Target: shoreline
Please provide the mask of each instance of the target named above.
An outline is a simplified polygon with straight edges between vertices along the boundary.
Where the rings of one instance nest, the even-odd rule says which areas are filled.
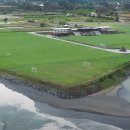
[[[91,124],[92,128],[94,124],[91,123],[94,123],[95,122],[98,127],[103,126],[100,128],[108,128],[108,130],[115,128],[114,129],[114,130],[120,128],[122,129],[120,130],[129,130],[130,126],[129,122],[130,118],[125,118],[121,117],[111,116],[99,114],[84,112],[80,111],[76,111],[67,109],[62,109],[56,108],[51,106],[46,103],[41,103],[37,101],[36,100],[37,96],[41,97],[43,95],[39,95],[42,93],[36,93],[36,91],[21,85],[19,86],[15,84],[13,84],[8,81],[4,81],[0,80],[1,87],[3,86],[4,88],[1,88],[1,93],[1,94],[6,96],[2,91],[6,87],[11,93],[12,90],[12,94],[15,93],[12,96],[9,94],[12,97],[6,101],[8,101],[14,99],[14,104],[18,101],[24,104],[24,100],[26,105],[27,103],[28,108],[28,106],[31,111],[33,107],[34,106],[39,114],[41,113],[42,114],[49,115],[53,117],[58,117],[66,120],[71,122],[77,126],[77,127],[83,129],[81,130],[86,130]],[[19,100],[19,95],[18,98],[16,97],[15,96],[16,93],[19,93],[21,96],[26,97],[27,97],[27,102],[23,97],[23,100]],[[30,94],[35,95],[32,97],[35,97],[36,95],[35,101],[31,99],[30,99],[25,95],[27,95]],[[14,98],[14,96],[16,98],[16,102]],[[29,101],[33,101],[31,102],[29,104]],[[23,106],[25,105],[20,104]],[[32,108],[30,107],[31,105],[32,107]],[[6,92],[8,93],[8,91]],[[2,85],[3,84],[5,85]],[[8,95],[7,96],[8,98]],[[16,105],[17,107],[17,104]],[[26,106],[25,107],[26,109]],[[113,127],[114,126],[116,127]]]
[[[121,117],[130,118],[130,103],[129,103],[124,99],[120,97],[117,96],[117,94],[120,88],[119,85],[113,89],[112,88],[113,94],[109,90],[105,95],[103,94],[93,95],[85,97],[73,99],[61,99],[57,97],[51,95],[45,92],[36,90],[36,88],[32,88],[32,86],[27,86],[27,84],[20,83],[18,82],[14,82],[7,79],[4,79],[0,78],[0,82],[4,84],[8,87],[15,91],[19,92],[27,96],[35,101],[41,102],[42,103],[46,103],[51,106],[53,107],[62,109],[67,110],[72,110],[76,111],[93,113],[97,114],[114,116]],[[9,84],[13,84],[11,86],[11,88]],[[112,95],[109,95],[110,94]]]

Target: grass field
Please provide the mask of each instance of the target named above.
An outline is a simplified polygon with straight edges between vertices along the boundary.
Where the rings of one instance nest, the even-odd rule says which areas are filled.
[[[113,35],[106,35],[90,36],[76,36],[64,37],[64,39],[68,40],[75,41],[88,44],[93,45],[111,48],[121,48],[123,46],[127,48],[128,49],[130,49],[130,35],[128,34],[113,34],[115,35],[111,34]]]
[[[69,87],[77,84],[84,83],[97,77],[105,74],[113,69],[118,66],[128,61],[129,61],[129,57],[130,55],[126,54],[125,55],[112,53],[107,52],[81,46],[70,44],[68,43],[55,40],[42,37],[35,36],[30,34],[18,32],[8,32],[4,33],[0,33],[0,68],[9,70],[22,74],[29,76],[38,78],[42,80],[49,81],[56,83],[65,85]]]

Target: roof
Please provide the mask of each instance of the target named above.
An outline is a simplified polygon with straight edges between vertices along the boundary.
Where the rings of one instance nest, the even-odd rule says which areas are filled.
[[[96,27],[99,28],[105,29],[108,28],[112,28],[109,26],[99,26],[101,27]]]
[[[52,28],[55,30],[70,30],[72,28]]]

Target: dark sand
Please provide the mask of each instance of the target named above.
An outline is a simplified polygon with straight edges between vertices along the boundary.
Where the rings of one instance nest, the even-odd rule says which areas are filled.
[[[5,85],[10,87],[10,88],[19,92],[19,91],[26,95],[32,99],[36,101],[43,102],[48,104],[52,106],[64,109],[68,109],[80,111],[89,112],[104,114],[108,115],[119,116],[126,117],[130,117],[130,103],[127,102],[124,98],[117,96],[100,95],[94,96],[90,96],[82,98],[74,99],[60,99],[58,98],[47,94],[33,89],[29,87],[21,86],[23,85],[18,85],[16,84],[12,86],[13,85],[7,85],[10,83],[6,83],[9,81],[1,80],[2,83],[3,81]]]
[[[47,94],[25,86],[11,83],[9,81],[1,79],[0,82],[4,84],[9,88],[15,91],[22,93],[35,101],[36,101],[36,105],[38,106],[39,111],[50,114],[55,116],[61,116],[65,118],[72,118],[85,119],[89,119],[95,121],[104,123],[114,125],[118,127],[122,128],[126,130],[130,130],[130,103],[121,96],[120,96],[118,91],[121,89],[121,86],[118,86],[119,89],[113,90],[105,95],[100,95],[92,96],[76,99],[58,99],[58,98]],[[46,105],[46,109],[42,109],[40,106],[41,103],[43,103]],[[112,93],[112,92],[114,93],[109,95],[109,93]],[[61,109],[56,109],[58,108],[63,108]],[[47,105],[48,103],[49,105],[49,106]],[[49,107],[52,106],[54,107]],[[77,111],[72,111],[75,110]]]

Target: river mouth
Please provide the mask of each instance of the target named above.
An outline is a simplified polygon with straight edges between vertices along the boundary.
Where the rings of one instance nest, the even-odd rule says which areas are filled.
[[[0,106],[0,130],[29,130],[49,130],[80,130],[111,130],[122,130],[120,129],[129,130],[130,128],[130,118],[112,116],[99,114],[89,113],[90,112],[76,111],[56,108],[51,106],[47,104],[47,101],[44,102],[43,97],[45,97],[46,96],[42,93],[38,91],[31,88],[16,84],[14,84],[9,81],[1,79],[0,81],[1,85],[0,89],[0,95],[1,99]],[[119,97],[125,94],[126,93],[123,93],[124,90],[122,86],[122,88],[118,94]],[[45,94],[49,99],[50,95]],[[30,120],[31,122],[26,123],[27,120]],[[12,118],[8,118],[8,116],[10,117]]]

